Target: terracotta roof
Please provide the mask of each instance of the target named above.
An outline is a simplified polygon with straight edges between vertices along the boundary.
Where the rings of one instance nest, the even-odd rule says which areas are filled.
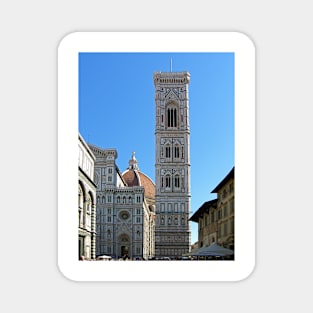
[[[124,179],[128,186],[132,187],[133,186],[139,186],[139,179],[138,174],[135,173],[137,172],[130,170],[128,170],[122,174],[123,179]]]
[[[155,185],[149,177],[143,173],[137,170],[127,169],[122,175],[123,179],[124,179],[128,186],[132,187],[133,186],[140,186],[144,187],[145,191],[145,196],[149,198],[155,198]]]

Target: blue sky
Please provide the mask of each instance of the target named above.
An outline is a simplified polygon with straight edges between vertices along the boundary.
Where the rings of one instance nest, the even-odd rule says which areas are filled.
[[[191,75],[189,88],[190,128],[191,195],[191,216],[204,202],[216,198],[216,194],[211,193],[217,184],[221,181],[234,165],[234,53],[198,53],[79,53],[79,132],[87,142],[103,148],[116,148],[118,153],[117,165],[122,173],[127,167],[132,151],[135,151],[140,170],[155,181],[155,111],[153,73],[157,71],[169,72],[172,58],[172,72],[188,71]],[[190,222],[192,234],[191,243],[197,242],[197,223]]]

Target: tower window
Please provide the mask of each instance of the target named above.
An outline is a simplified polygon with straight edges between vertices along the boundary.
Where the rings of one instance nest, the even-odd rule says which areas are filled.
[[[170,188],[171,186],[171,178],[168,174],[165,179],[165,187]]]
[[[175,188],[180,188],[180,179],[178,175],[176,175],[175,178],[174,182]]]
[[[177,109],[175,108],[168,108],[167,111],[167,126],[170,127],[177,127]]]
[[[175,158],[179,158],[179,147],[177,146],[175,146],[174,153]]]
[[[170,158],[171,156],[171,148],[172,147],[168,146],[166,148],[166,158]]]

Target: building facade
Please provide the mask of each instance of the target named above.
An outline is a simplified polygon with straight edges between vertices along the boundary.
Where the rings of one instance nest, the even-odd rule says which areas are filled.
[[[208,246],[214,242],[217,242],[217,236],[218,238],[217,229],[218,229],[217,224],[217,209],[216,211],[217,205],[217,199],[206,202],[194,213],[190,219],[192,221],[198,223],[198,247],[200,248],[204,246]]]
[[[89,145],[91,149],[96,157],[95,166],[95,181],[97,188],[96,196],[97,210],[97,234],[96,249],[97,255],[109,255],[116,258],[147,259],[154,256],[154,225],[155,215],[154,198],[155,196],[154,191],[155,187],[152,181],[144,174],[140,172],[134,154],[130,160],[128,169],[122,174],[115,163],[118,156],[116,149],[102,149],[93,145]]]
[[[231,170],[218,185],[214,188],[212,192],[217,194],[217,212],[216,216],[218,225],[217,234],[217,243],[229,249],[234,250],[235,246],[234,240],[235,234],[235,225],[234,221],[235,215],[235,170],[234,166]]]
[[[234,250],[235,246],[234,240],[235,234],[234,220],[235,216],[235,192],[234,188],[235,180],[234,174],[235,170],[234,166],[232,169],[213,190],[212,193],[217,193],[217,199],[211,200],[206,202],[191,216],[190,220],[194,222],[198,223],[198,243],[199,247],[208,246],[215,242],[224,247]]]
[[[190,149],[189,144],[190,140],[189,111],[189,102],[188,87],[190,80],[190,74],[187,72],[155,72],[154,77],[156,114],[155,141],[155,157],[156,201],[155,249],[156,257],[176,257],[188,252],[190,247],[190,233],[189,222],[190,200]]]
[[[78,255],[79,259],[95,259],[96,253],[96,228],[95,224],[96,218],[96,186],[93,180],[94,176],[94,165],[95,157],[84,140],[81,135],[78,135]]]

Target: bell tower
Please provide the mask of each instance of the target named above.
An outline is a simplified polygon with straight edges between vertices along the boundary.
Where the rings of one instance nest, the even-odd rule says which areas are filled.
[[[190,81],[190,74],[187,72],[174,72],[158,72],[154,73],[155,98],[156,112],[155,135],[156,144],[155,153],[156,207],[155,244],[155,257],[173,257],[180,256],[189,251],[190,243],[189,215],[190,209],[190,139],[188,86]]]

